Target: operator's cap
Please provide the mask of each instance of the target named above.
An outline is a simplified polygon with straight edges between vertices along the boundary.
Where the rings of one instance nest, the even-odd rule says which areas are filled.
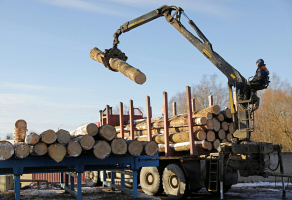
[[[259,59],[256,61],[256,65],[258,63],[259,64],[258,67],[265,66],[264,61],[263,59]]]

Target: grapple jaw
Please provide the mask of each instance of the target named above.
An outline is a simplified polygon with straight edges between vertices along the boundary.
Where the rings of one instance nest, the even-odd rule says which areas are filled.
[[[112,58],[116,58],[121,60],[126,61],[128,57],[121,51],[118,48],[114,47],[109,49],[105,49],[105,51],[101,54],[101,58],[103,63],[106,68],[112,71],[117,72],[117,70],[111,68],[110,65],[110,59]]]

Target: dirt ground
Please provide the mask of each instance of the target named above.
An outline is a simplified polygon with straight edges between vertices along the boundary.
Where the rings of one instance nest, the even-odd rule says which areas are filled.
[[[281,183],[277,183],[275,187],[275,183],[265,183],[262,182],[258,183],[242,183],[235,185],[224,195],[224,199],[266,199],[273,200],[282,199],[282,188]],[[59,186],[58,184],[49,185],[49,189],[46,189],[44,185],[38,191],[35,185],[29,185],[23,188],[22,187],[20,199],[23,200],[29,200],[33,199],[38,200],[48,200],[48,197],[50,200],[73,199],[77,199],[69,194],[64,192]],[[132,196],[128,194],[121,194],[119,190],[113,191],[107,187],[82,187],[82,195],[84,200],[92,200],[96,199],[109,200],[133,200]],[[187,199],[203,199],[218,200],[220,196],[213,195],[208,192],[204,188],[196,193],[191,193]],[[139,189],[138,196],[137,200],[149,199],[158,200],[160,199],[165,200],[169,199],[165,194],[155,197],[149,196],[143,193],[141,189]],[[0,200],[14,200],[14,190],[6,192],[0,192]],[[289,184],[286,190],[286,195],[287,199],[292,199],[292,184]],[[284,185],[287,186],[287,183]]]

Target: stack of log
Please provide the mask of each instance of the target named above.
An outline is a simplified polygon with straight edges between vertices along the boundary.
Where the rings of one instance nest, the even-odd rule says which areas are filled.
[[[10,158],[14,155],[19,158],[24,158],[30,156],[45,156],[47,155],[57,162],[61,162],[65,156],[73,157],[77,157],[80,155],[92,155],[99,159],[104,159],[108,157],[112,154],[119,155],[123,155],[138,156],[142,154],[152,156],[158,153],[158,146],[156,142],[142,142],[134,140],[132,141],[127,141],[121,138],[116,138],[117,133],[114,126],[107,124],[100,127],[93,123],[90,123],[80,127],[70,133],[68,131],[61,129],[56,132],[50,129],[43,132],[40,135],[32,132],[23,136],[21,130],[26,130],[26,123],[24,120],[17,121],[17,124],[25,124],[25,128],[21,129],[17,127],[18,132],[22,134],[15,134],[14,140],[4,140],[0,141],[0,160],[6,160]]]
[[[215,105],[192,113],[194,137],[194,143],[197,148],[201,151],[208,150],[208,151],[215,150],[220,146],[220,143],[230,142],[233,137],[233,125],[231,111],[228,107],[222,110],[219,105]],[[186,114],[172,116],[168,119],[169,129],[169,138],[170,148],[174,151],[187,151],[190,149],[189,138],[188,115]],[[152,134],[152,140],[158,143],[160,152],[164,152],[164,145],[165,141],[164,132],[164,118],[156,118],[151,120]],[[147,141],[147,133],[148,133],[146,120],[144,121],[138,121],[134,123],[134,135],[136,140],[141,141]],[[129,139],[130,133],[130,125],[126,124],[124,127],[124,136]],[[120,127],[116,126],[117,131],[120,138],[121,136],[120,131]]]

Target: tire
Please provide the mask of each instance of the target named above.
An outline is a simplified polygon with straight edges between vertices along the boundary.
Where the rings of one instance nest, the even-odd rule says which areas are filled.
[[[88,187],[92,187],[96,186],[99,181],[98,171],[86,171],[85,174],[85,178],[86,186]]]
[[[163,190],[161,178],[161,171],[160,173],[157,167],[144,167],[141,169],[140,176],[140,181],[141,187],[144,193],[152,196],[159,195],[163,192]]]
[[[172,199],[184,199],[187,197],[188,193],[188,189],[186,179],[181,167],[176,164],[170,164],[164,169],[162,181],[164,190],[168,197]]]

